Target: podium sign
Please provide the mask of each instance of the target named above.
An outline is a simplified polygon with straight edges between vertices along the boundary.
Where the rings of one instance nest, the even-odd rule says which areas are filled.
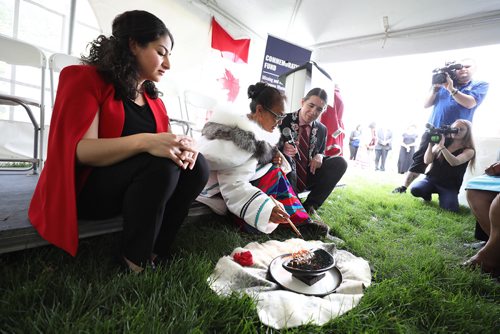
[[[262,68],[261,77],[260,81],[266,83],[276,88],[285,93],[285,83],[279,81],[279,77],[283,74],[292,70],[309,61],[311,56],[312,51],[290,43],[269,35],[268,36],[265,53]]]

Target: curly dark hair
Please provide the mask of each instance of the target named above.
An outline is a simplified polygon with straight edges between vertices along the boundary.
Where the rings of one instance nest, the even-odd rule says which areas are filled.
[[[95,66],[106,82],[113,84],[115,91],[115,99],[135,98],[137,94],[138,76],[138,66],[136,58],[132,53],[129,47],[129,42],[132,40],[142,47],[145,47],[149,43],[156,40],[161,37],[166,36],[171,40],[173,48],[174,41],[173,36],[162,21],[154,15],[145,11],[136,10],[125,12],[115,17],[112,24],[112,34],[109,38],[103,35],[98,36],[95,40],[89,43],[90,48],[88,56],[81,56],[84,64]],[[152,98],[158,98],[159,92],[154,83],[147,79],[142,86],[142,90]]]
[[[251,100],[250,105],[250,109],[252,114],[256,112],[256,108],[258,104],[259,104],[268,109],[272,109],[273,106],[286,100],[286,97],[277,89],[268,85],[268,84],[261,82],[257,83],[249,86],[247,90],[247,95]]]

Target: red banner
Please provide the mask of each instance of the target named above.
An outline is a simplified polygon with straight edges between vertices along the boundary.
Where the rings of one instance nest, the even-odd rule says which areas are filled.
[[[236,40],[231,37],[218,23],[213,17],[212,19],[212,38],[211,47],[214,49],[220,50],[223,56],[224,57],[230,59],[234,62],[248,62],[248,56],[250,43],[250,39],[242,39]]]

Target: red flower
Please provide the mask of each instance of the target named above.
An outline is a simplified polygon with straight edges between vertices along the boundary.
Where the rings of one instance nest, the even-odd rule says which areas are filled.
[[[233,256],[234,261],[235,261],[241,265],[244,266],[252,266],[253,264],[253,259],[252,254],[250,251],[247,251],[243,252],[235,253]]]

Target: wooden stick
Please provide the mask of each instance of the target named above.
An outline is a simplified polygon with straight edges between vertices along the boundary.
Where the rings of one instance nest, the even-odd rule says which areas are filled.
[[[287,221],[290,225],[294,231],[299,237],[303,239],[303,237],[300,232],[294,224],[288,217],[287,220]],[[280,206],[280,204],[276,199],[271,196],[269,196],[271,199],[275,204],[275,205]]]

